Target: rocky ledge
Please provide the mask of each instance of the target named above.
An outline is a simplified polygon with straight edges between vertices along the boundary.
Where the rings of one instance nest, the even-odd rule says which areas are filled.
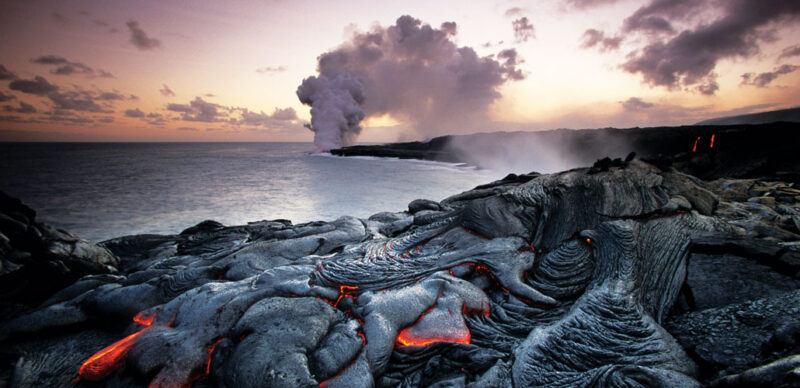
[[[234,227],[207,220],[176,235],[140,235],[117,238],[95,245],[36,222],[31,210],[5,197],[1,215],[3,316],[0,326],[1,380],[12,387],[68,386],[161,387],[193,386],[348,387],[586,387],[797,386],[800,382],[800,191],[791,183],[758,179],[699,179],[668,166],[633,159],[598,162],[595,166],[551,174],[513,175],[440,201],[414,200],[407,211],[294,225],[286,220],[261,221]]]

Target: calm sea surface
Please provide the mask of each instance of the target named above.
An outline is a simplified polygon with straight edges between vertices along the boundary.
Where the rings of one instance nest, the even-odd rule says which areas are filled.
[[[348,158],[309,154],[315,147],[310,143],[0,143],[0,190],[20,199],[37,211],[37,219],[96,241],[124,235],[147,233],[176,233],[203,220],[212,219],[227,225],[236,225],[259,220],[282,218],[298,223],[316,220],[331,220],[343,215],[351,215],[364,218],[381,211],[402,211],[412,199],[423,198],[438,200],[500,177],[506,174],[440,163],[370,158]]]

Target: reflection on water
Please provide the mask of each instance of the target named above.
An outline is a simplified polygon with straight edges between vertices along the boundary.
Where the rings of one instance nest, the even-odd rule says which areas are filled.
[[[331,220],[343,215],[365,217],[380,211],[401,211],[414,198],[441,199],[501,176],[495,173],[436,163],[365,158],[345,158],[308,154],[314,147],[309,143],[1,143],[0,148],[0,189],[22,200],[38,212],[38,219],[96,241],[127,234],[152,233],[175,233],[204,219],[213,219],[231,225],[266,219],[285,218],[297,223],[315,220]]]

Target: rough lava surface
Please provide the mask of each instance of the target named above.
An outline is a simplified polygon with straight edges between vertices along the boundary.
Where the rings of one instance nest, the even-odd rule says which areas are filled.
[[[45,255],[40,247],[47,238],[30,231],[44,228],[18,203],[4,202],[2,224],[2,282],[37,277],[37,268],[59,267],[59,263],[89,263],[68,282],[23,299],[25,288],[4,288],[4,317],[0,324],[1,380],[10,386],[221,387],[392,387],[614,387],[797,386],[800,376],[800,230],[800,192],[790,184],[749,179],[707,181],[637,160],[616,161],[554,174],[515,175],[439,201],[415,200],[407,211],[294,225],[284,219],[227,227],[209,220],[175,235],[141,235],[116,238],[96,245],[59,233],[63,250]]]

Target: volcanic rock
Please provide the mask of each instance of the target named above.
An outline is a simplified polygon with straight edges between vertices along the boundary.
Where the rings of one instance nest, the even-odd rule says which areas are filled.
[[[261,221],[235,227],[207,220],[176,235],[123,236],[96,245],[36,222],[30,209],[8,198],[1,204],[0,239],[4,284],[15,284],[4,296],[13,305],[0,321],[0,380],[12,386],[216,386],[435,387],[580,386],[729,387],[744,384],[791,386],[796,380],[800,339],[800,243],[797,226],[800,204],[787,198],[795,194],[793,184],[763,178],[703,180],[672,168],[630,158],[553,174],[512,175],[440,201],[414,200],[406,212],[382,212],[365,219],[351,217],[295,225],[286,220]],[[49,282],[34,292],[24,282],[42,286],[42,277]]]

